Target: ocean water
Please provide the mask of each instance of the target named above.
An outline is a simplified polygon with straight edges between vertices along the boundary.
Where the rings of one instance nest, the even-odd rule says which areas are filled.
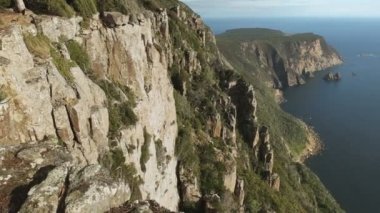
[[[215,33],[220,33],[228,29],[246,27],[261,27],[277,29],[290,33],[305,32],[313,32],[324,36],[330,45],[334,47],[342,56],[345,62],[343,65],[319,72],[303,86],[285,89],[285,97],[287,101],[281,106],[284,110],[312,125],[319,134],[325,145],[325,150],[319,155],[313,157],[306,162],[310,168],[315,172],[341,205],[348,212],[380,212],[380,62],[380,19],[327,19],[315,18],[301,19],[294,18],[284,19],[260,19],[206,20],[207,24],[212,27]],[[329,71],[342,73],[342,80],[338,82],[325,82],[322,77]]]

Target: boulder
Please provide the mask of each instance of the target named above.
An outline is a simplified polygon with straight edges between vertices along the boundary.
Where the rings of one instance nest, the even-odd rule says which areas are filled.
[[[130,22],[130,18],[127,16],[126,16],[119,12],[105,12],[103,17],[102,20],[106,27],[111,28],[115,28],[120,26],[124,26],[128,24]]]
[[[63,198],[67,191],[67,179],[69,171],[69,167],[65,166],[61,166],[54,169],[48,174],[45,180],[41,183],[30,189],[28,196],[25,202],[22,206],[19,212],[21,213],[38,212],[44,213],[55,212],[59,211],[61,198]],[[35,178],[39,178],[36,175]]]
[[[71,174],[69,180],[70,184],[65,201],[66,211],[71,213],[94,212],[104,212],[110,209],[121,205],[130,198],[131,194],[130,187],[123,180],[116,181],[111,178],[108,172],[99,165],[91,165],[82,169],[78,169]]]
[[[181,164],[177,167],[179,167],[179,174],[180,190],[183,203],[184,202],[196,203],[200,200],[201,196],[201,192],[200,191],[197,177],[194,175],[192,171],[188,170],[186,170]]]

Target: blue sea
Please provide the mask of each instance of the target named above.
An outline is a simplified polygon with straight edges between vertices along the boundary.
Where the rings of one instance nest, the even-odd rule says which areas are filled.
[[[380,19],[351,19],[338,18],[334,19],[312,18],[284,18],[262,19],[250,18],[252,19],[210,19],[205,22],[217,33],[221,33],[228,29],[254,27],[278,29],[288,33],[312,32],[324,36],[330,45],[334,47],[342,56],[345,61],[343,65],[327,70],[319,72],[313,79],[308,80],[306,85],[285,89],[286,102],[281,106],[284,110],[312,125],[319,134],[325,145],[325,150],[319,155],[313,157],[307,161],[308,166],[317,174],[343,208],[348,212],[380,212]],[[342,80],[338,82],[325,82],[322,77],[329,71],[342,73]]]

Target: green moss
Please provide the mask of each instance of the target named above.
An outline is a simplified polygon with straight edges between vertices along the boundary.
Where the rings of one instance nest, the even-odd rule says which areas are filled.
[[[57,68],[60,73],[65,79],[69,84],[74,84],[74,78],[72,74],[70,69],[76,65],[71,61],[67,59],[66,59],[60,54],[58,50],[52,47],[50,49],[50,53],[53,59],[53,62]]]
[[[149,149],[152,138],[152,136],[148,133],[146,129],[144,129],[144,142],[141,148],[140,165],[143,172],[147,171],[146,170],[146,166],[145,165],[148,161],[150,157],[150,154]]]
[[[34,12],[38,14],[45,14],[61,16],[66,17],[72,17],[75,13],[75,12],[71,6],[64,0],[25,0],[26,7]]]
[[[71,60],[75,61],[78,66],[86,73],[88,73],[91,68],[91,65],[89,57],[87,53],[83,47],[79,43],[74,40],[70,40],[65,43],[70,55]]]
[[[49,57],[50,55],[51,44],[49,40],[46,36],[42,34],[38,34],[35,36],[34,36],[31,34],[25,34],[24,37],[24,41],[30,53],[31,53],[37,57],[45,59]]]

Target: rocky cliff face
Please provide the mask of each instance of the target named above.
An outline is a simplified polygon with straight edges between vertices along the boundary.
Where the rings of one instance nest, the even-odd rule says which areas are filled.
[[[122,204],[131,196],[131,187],[137,187],[141,194],[140,199],[152,199],[169,209],[177,210],[179,201],[176,172],[177,161],[174,152],[175,140],[177,136],[177,123],[173,92],[168,72],[169,64],[171,60],[169,41],[165,41],[168,29],[168,15],[164,10],[157,14],[149,12],[138,14],[139,20],[132,23],[129,16],[116,13],[110,15],[121,23],[111,28],[105,27],[99,18],[90,19],[90,26],[87,30],[80,27],[81,18],[68,19],[56,17],[30,15],[33,19],[32,23],[22,24],[14,24],[1,30],[1,40],[0,57],[4,59],[1,68],[0,83],[8,98],[2,103],[0,139],[4,152],[21,159],[30,173],[21,176],[13,168],[5,169],[1,172],[9,175],[9,180],[1,183],[3,187],[12,187],[12,183],[27,182],[36,170],[45,165],[55,167],[41,183],[30,186],[29,195],[19,195],[28,197],[20,208],[30,212],[32,205],[43,207],[48,202],[47,211],[59,209],[62,201],[68,212],[101,212]],[[136,101],[135,106],[132,110],[137,116],[137,121],[132,125],[117,129],[116,136],[109,139],[111,116],[110,112],[112,103],[107,96],[116,95],[98,85],[101,80],[119,86],[114,89],[122,99],[130,98],[119,88],[126,87]],[[99,166],[103,156],[118,149],[125,165],[133,165],[134,171],[126,171],[142,180],[140,185],[133,186],[110,179],[110,175]],[[73,62],[67,49],[65,43],[72,40],[84,46],[93,69],[93,76],[89,77],[86,72]],[[58,148],[67,157],[59,162],[55,156],[45,157],[49,153]],[[27,45],[40,45],[44,40],[48,43],[46,56],[39,53],[38,47],[31,47]],[[60,69],[64,60],[68,61],[69,70],[65,73]],[[59,59],[50,56],[50,51],[57,51]],[[20,149],[28,153],[26,157],[19,157]],[[29,39],[34,39],[35,43],[30,44]],[[146,159],[140,164],[143,154]],[[95,191],[102,191],[101,195]],[[2,159],[3,162],[11,159]],[[163,31],[163,35],[158,36]]]
[[[310,174],[302,166],[291,161],[291,153],[284,154],[283,148],[289,142],[279,138],[275,128],[265,124],[267,118],[258,114],[259,109],[266,110],[266,105],[258,102],[255,83],[244,78],[224,60],[217,49],[215,37],[199,16],[178,1],[135,1],[129,0],[124,2],[128,7],[124,13],[117,12],[115,8],[97,13],[96,8],[92,15],[66,17],[37,15],[27,9],[25,16],[9,11],[0,11],[0,210],[12,212],[121,212],[132,210],[144,212],[159,211],[251,212],[276,210],[307,211],[324,206],[328,209],[339,209],[331,197],[319,202],[319,196],[306,193],[313,189],[308,188],[298,194],[293,192],[302,189],[302,185],[309,187]],[[301,50],[294,46],[294,51],[302,57],[318,58],[322,54],[317,45]],[[320,66],[307,62],[301,65],[288,59],[287,66],[297,71],[284,71],[289,73]],[[263,66],[271,66],[268,57],[258,53],[257,57]],[[244,52],[260,52],[253,44],[244,44]],[[278,195],[278,191],[293,194],[289,196]],[[291,207],[289,200],[300,202]]]
[[[239,45],[239,54],[253,63],[264,71],[269,72],[272,76],[274,87],[279,88],[304,84],[307,77],[312,77],[314,72],[326,69],[338,65],[342,63],[342,59],[339,55],[333,48],[329,46],[323,38],[317,35],[311,34],[302,34],[288,35],[278,31],[263,29],[250,29],[248,30],[231,30],[220,36],[221,38],[234,36],[239,37],[238,35],[244,33],[244,37],[234,41],[234,45]]]

